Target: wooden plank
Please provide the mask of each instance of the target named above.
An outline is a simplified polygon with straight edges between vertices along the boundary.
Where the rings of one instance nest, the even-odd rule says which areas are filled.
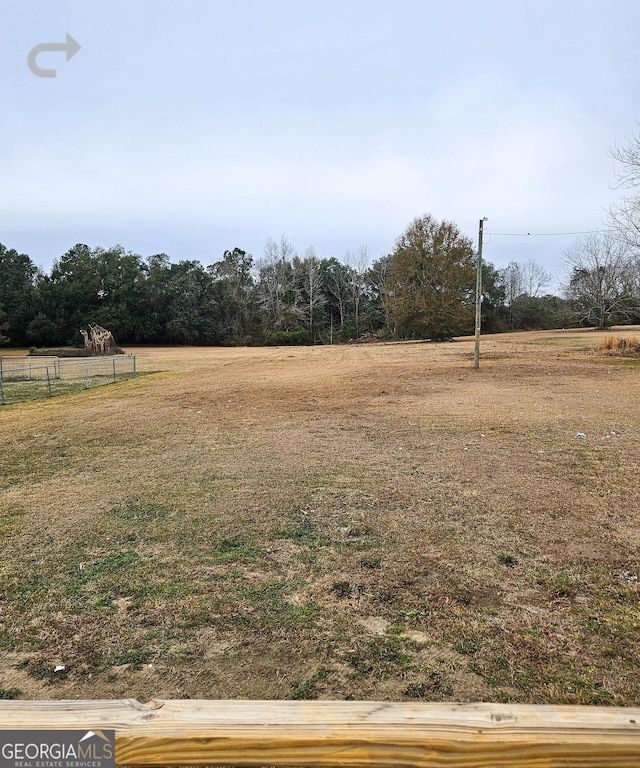
[[[129,766],[210,765],[329,766],[416,766],[435,768],[559,767],[568,768],[640,766],[640,708],[473,704],[316,701],[260,701],[158,700],[143,704],[133,700],[113,701],[0,701],[0,728],[59,728],[116,729],[116,763]]]

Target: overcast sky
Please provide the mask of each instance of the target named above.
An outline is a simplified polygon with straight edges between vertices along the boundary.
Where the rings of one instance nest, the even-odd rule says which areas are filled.
[[[319,257],[339,257],[366,244],[373,259],[387,253],[412,219],[425,213],[455,221],[476,244],[479,217],[487,216],[487,233],[563,233],[603,228],[607,206],[622,193],[611,189],[614,165],[606,150],[630,139],[640,120],[640,2],[636,0],[515,0],[509,1],[419,0],[295,0],[148,0],[2,0],[0,34],[1,137],[0,148],[0,242],[22,251],[45,269],[76,242],[106,247],[117,243],[144,256],[165,251],[172,260],[197,259],[207,266],[235,245],[261,257],[265,240],[285,234],[301,254],[311,244]],[[554,271],[573,237],[502,237],[486,236],[484,256],[497,266],[532,257]],[[63,52],[42,52],[35,61],[42,68],[55,68],[57,77],[35,77],[26,63],[31,48],[42,43],[63,43],[68,32],[83,47],[68,63]]]

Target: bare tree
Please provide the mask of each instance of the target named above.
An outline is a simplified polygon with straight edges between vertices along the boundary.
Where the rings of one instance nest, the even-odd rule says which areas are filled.
[[[316,331],[315,318],[317,309],[324,305],[325,297],[322,288],[322,279],[320,269],[320,262],[315,253],[313,246],[309,246],[305,251],[303,260],[294,259],[294,268],[301,278],[297,299],[298,313],[302,321],[308,326],[311,343],[315,343],[315,335]]]
[[[512,261],[504,268],[500,270],[500,275],[501,281],[505,289],[505,300],[509,306],[514,302],[516,298],[524,292],[524,283],[521,265],[518,262]]]
[[[534,260],[530,259],[524,262],[510,262],[507,267],[499,270],[500,282],[505,292],[505,302],[509,312],[509,323],[512,330],[519,324],[521,312],[527,304],[531,304],[529,300],[538,298],[542,295],[544,290],[551,283],[551,274]]]
[[[365,245],[360,245],[356,252],[347,251],[344,261],[351,271],[350,291],[354,314],[355,332],[356,339],[359,335],[360,317],[360,310],[362,297],[365,287],[365,279],[370,261],[368,249]]]
[[[349,302],[351,295],[352,271],[350,267],[332,258],[325,262],[322,269],[324,284],[332,308],[334,307],[338,310],[340,329],[344,328]],[[333,312],[331,308],[331,322],[333,322]]]
[[[637,190],[640,190],[640,131],[637,131],[626,145],[615,144],[608,153],[619,165],[615,173],[614,188],[632,190],[637,191],[624,196],[620,202],[613,204],[609,211],[609,221],[613,228],[628,248],[632,249],[636,254],[640,254],[640,195]]]
[[[521,264],[522,276],[523,290],[528,296],[536,298],[542,295],[545,288],[549,286],[551,282],[551,273],[548,272],[539,264],[535,260],[529,259]]]
[[[508,264],[506,268],[501,269],[499,273],[502,284],[504,288],[506,305],[509,311],[509,324],[512,331],[515,326],[515,318],[514,309],[516,301],[524,292],[524,282],[521,265],[517,262],[513,261]]]
[[[523,294],[535,298],[541,296],[544,289],[548,287],[551,281],[551,274],[534,260],[530,259],[524,262],[510,262],[506,268],[500,270],[501,281],[505,288],[505,298],[509,305]]]
[[[564,287],[565,297],[569,300],[573,317],[583,323],[596,326],[601,329],[613,324],[616,320],[627,321],[637,315],[640,310],[640,300],[638,294],[637,262],[629,254],[624,243],[620,239],[606,235],[589,234],[579,238],[564,252],[564,260],[570,272],[568,280]]]
[[[259,282],[260,303],[263,310],[267,312],[274,327],[280,327],[282,323],[286,294],[294,289],[294,277],[291,262],[296,253],[293,246],[287,239],[285,235],[281,235],[279,244],[269,237],[265,243],[262,257],[257,263]]]

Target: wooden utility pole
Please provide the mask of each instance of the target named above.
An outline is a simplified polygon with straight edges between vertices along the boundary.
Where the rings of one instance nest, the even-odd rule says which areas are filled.
[[[483,236],[483,223],[489,219],[485,217],[479,220],[478,250],[476,284],[476,301],[475,324],[475,338],[474,369],[479,370],[480,342],[481,316],[482,290],[482,258]]]

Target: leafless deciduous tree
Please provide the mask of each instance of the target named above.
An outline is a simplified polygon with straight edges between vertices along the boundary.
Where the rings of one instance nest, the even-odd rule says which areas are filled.
[[[360,333],[360,310],[361,302],[365,286],[365,277],[369,266],[370,260],[368,249],[365,245],[360,245],[356,252],[347,251],[344,261],[351,271],[350,291],[354,314],[355,328],[355,336],[358,337]]]
[[[522,263],[522,270],[524,291],[528,296],[536,298],[542,296],[551,283],[551,274],[533,259],[530,259]]]
[[[523,294],[532,297],[538,297],[542,295],[545,288],[549,287],[552,275],[534,260],[530,259],[524,262],[510,262],[507,267],[499,271],[502,281],[505,287],[506,301],[510,304]]]
[[[624,242],[618,238],[607,235],[590,234],[578,238],[564,253],[565,262],[569,270],[569,278],[564,287],[565,296],[569,301],[574,318],[584,323],[604,328],[616,322],[623,322],[636,317],[640,311],[640,290],[637,260],[629,253]]]
[[[522,262],[511,261],[506,268],[500,270],[499,274],[501,283],[504,288],[506,305],[509,311],[509,320],[511,328],[515,327],[517,320],[517,305],[522,303],[522,300],[529,298],[538,298],[543,295],[544,289],[548,287],[551,281],[551,274],[533,259]]]
[[[307,325],[312,344],[315,340],[315,320],[316,310],[324,305],[325,298],[322,289],[322,283],[320,271],[320,262],[312,245],[305,250],[303,261],[294,260],[294,268],[301,278],[299,284],[296,301],[298,314],[301,320]]]
[[[295,249],[283,234],[278,244],[271,237],[264,243],[264,256],[257,263],[259,279],[259,299],[262,309],[267,313],[274,328],[280,329],[284,321],[284,312],[288,292],[294,292],[294,276],[291,261],[296,254]]]
[[[611,207],[609,213],[610,224],[628,248],[632,249],[636,255],[640,255],[640,129],[626,145],[616,144],[609,151],[610,156],[619,163],[615,175],[614,188],[630,190],[622,199]]]
[[[352,270],[346,265],[341,263],[335,259],[331,259],[326,261],[323,271],[324,286],[329,300],[334,308],[338,310],[338,317],[340,328],[344,326],[351,297]],[[333,311],[331,314],[331,321],[333,324]]]

